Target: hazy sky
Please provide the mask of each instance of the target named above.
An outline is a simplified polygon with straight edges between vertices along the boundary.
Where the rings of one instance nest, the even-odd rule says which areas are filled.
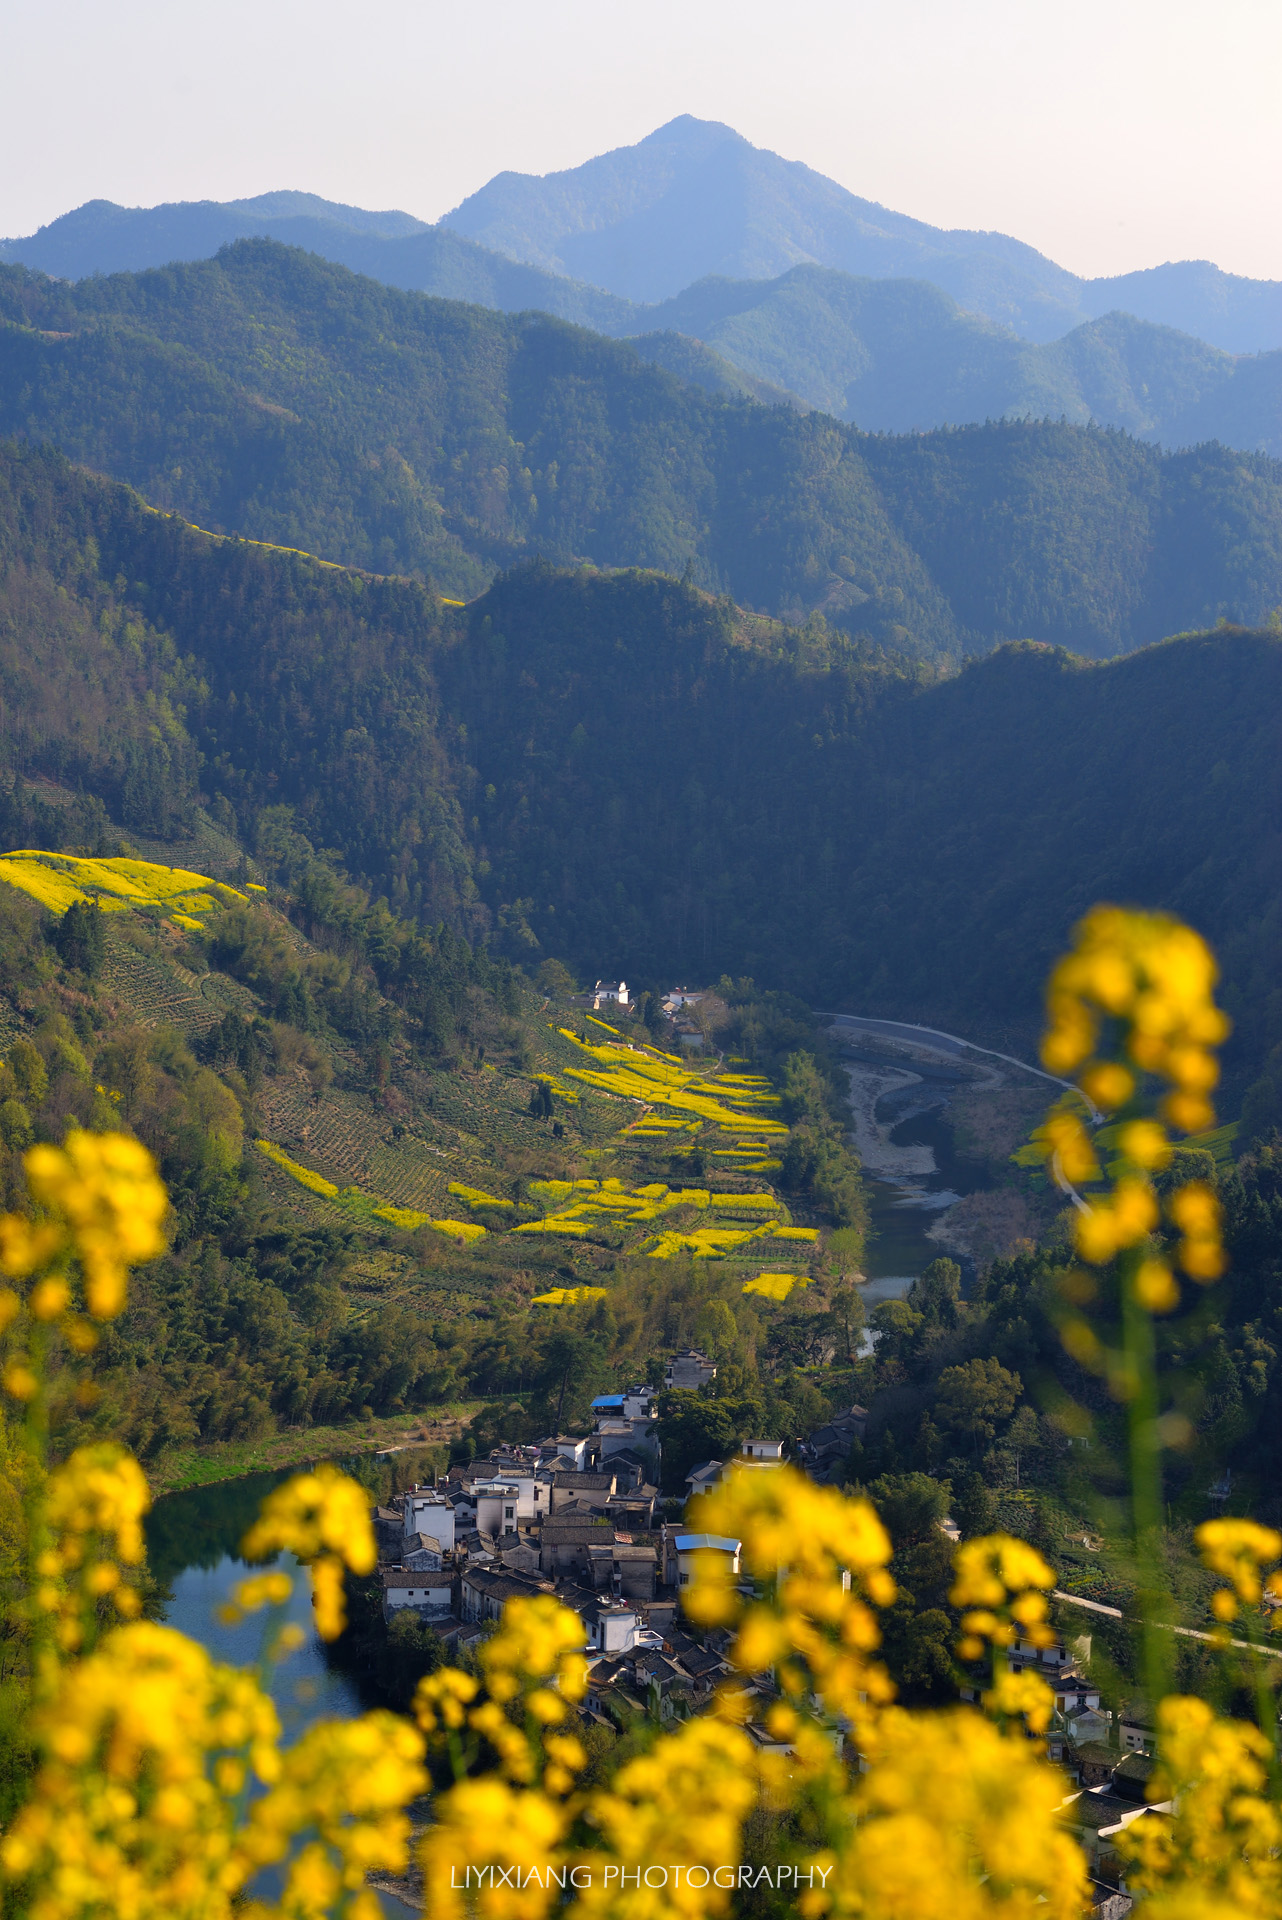
[[[1113,273],[1177,258],[1209,258],[1237,273],[1282,278],[1282,227],[1277,208],[1282,100],[1282,0],[820,0],[383,0],[220,0],[198,6],[187,0],[0,0],[0,58],[6,78],[0,128],[0,234],[19,235],[92,197],[145,206],[167,199],[230,198],[290,186],[366,207],[399,207],[433,220],[500,169],[545,173],[637,139],[680,112],[727,122],[757,144],[807,163],[855,192],[938,225],[998,229],[1030,242],[1081,274]]]

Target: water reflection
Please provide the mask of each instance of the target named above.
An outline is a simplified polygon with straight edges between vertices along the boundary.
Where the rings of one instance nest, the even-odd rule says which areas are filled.
[[[148,1558],[153,1572],[169,1587],[165,1621],[206,1647],[217,1660],[241,1667],[252,1665],[259,1658],[266,1614],[253,1615],[237,1626],[226,1626],[217,1615],[239,1580],[251,1570],[236,1551],[265,1494],[287,1476],[284,1472],[259,1474],[162,1497],[147,1518]],[[354,1717],[370,1706],[351,1679],[331,1669],[313,1627],[307,1575],[291,1555],[282,1555],[274,1562],[294,1577],[294,1590],[283,1615],[301,1626],[306,1636],[303,1646],[275,1669],[269,1687],[289,1745],[316,1720]],[[389,1894],[378,1894],[387,1920],[409,1920],[417,1911]],[[264,1875],[261,1890],[276,1895],[276,1875]]]

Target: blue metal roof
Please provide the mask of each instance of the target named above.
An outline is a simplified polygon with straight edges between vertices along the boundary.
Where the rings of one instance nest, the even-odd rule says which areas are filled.
[[[591,1403],[591,1408],[598,1409],[624,1406],[626,1396],[622,1394],[597,1396]]]
[[[676,1535],[675,1543],[678,1553],[703,1549],[719,1550],[734,1553],[740,1550],[741,1540],[703,1533]]]

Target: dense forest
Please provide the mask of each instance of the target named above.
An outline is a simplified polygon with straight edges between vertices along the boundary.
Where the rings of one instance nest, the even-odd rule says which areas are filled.
[[[428,577],[448,596],[474,596],[497,571],[525,558],[665,569],[765,613],[799,621],[816,609],[845,630],[922,658],[952,662],[1008,639],[1037,638],[1101,657],[1224,617],[1258,624],[1282,598],[1282,469],[1269,459],[1208,446],[1167,456],[1113,431],[1016,421],[902,439],[862,434],[827,417],[739,397],[723,361],[667,334],[630,346],[537,314],[510,316],[389,288],[268,240],[244,240],[207,262],[66,284],[15,266],[0,266],[0,431],[58,445],[73,459],[138,486],[150,501],[211,529],[306,549],[343,564]]]
[[[1237,1033],[1228,1057],[1235,1087],[1256,1081],[1282,1038],[1275,993],[1278,879],[1275,837],[1243,823],[1276,818],[1282,638],[1225,627],[1097,665],[1037,644],[1008,647],[945,681],[906,667],[821,621],[783,626],[658,574],[518,568],[466,609],[451,609],[414,581],[374,578],[244,542],[207,538],[47,454],[13,450],[0,474],[0,685],[9,771],[81,784],[137,831],[175,832],[199,796],[252,847],[286,806],[302,832],[400,913],[488,938],[510,957],[641,976],[748,974],[829,1006],[930,1018],[980,1034],[1033,1034],[1043,971],[1079,911],[1101,895],[1171,907],[1201,927],[1221,951]]]

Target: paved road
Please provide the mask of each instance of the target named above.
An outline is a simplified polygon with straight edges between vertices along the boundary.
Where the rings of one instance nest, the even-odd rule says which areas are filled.
[[[970,1051],[1004,1062],[1068,1090],[1080,1092],[1073,1083],[1055,1076],[1028,1062],[995,1050],[980,1046],[962,1037],[920,1025],[861,1016],[851,1016],[815,1010],[817,1017],[830,1020],[837,1025],[909,1040],[916,1038],[944,1044],[942,1050],[955,1053]],[[1104,1116],[1088,1101],[1093,1119],[1098,1123]]]
[[[1083,1608],[1095,1613],[1118,1619],[1127,1618],[1122,1611],[1061,1590],[1053,1590],[1052,1597],[1060,1601]],[[1273,1658],[1282,1658],[1282,1649],[1267,1647],[1252,1647],[1252,1643],[1238,1639],[1231,1639],[1229,1644],[1242,1650],[1256,1651]],[[1169,1624],[1169,1630],[1179,1636],[1214,1643],[1214,1636],[1207,1632]],[[1169,1623],[1159,1623],[1167,1628]]]

